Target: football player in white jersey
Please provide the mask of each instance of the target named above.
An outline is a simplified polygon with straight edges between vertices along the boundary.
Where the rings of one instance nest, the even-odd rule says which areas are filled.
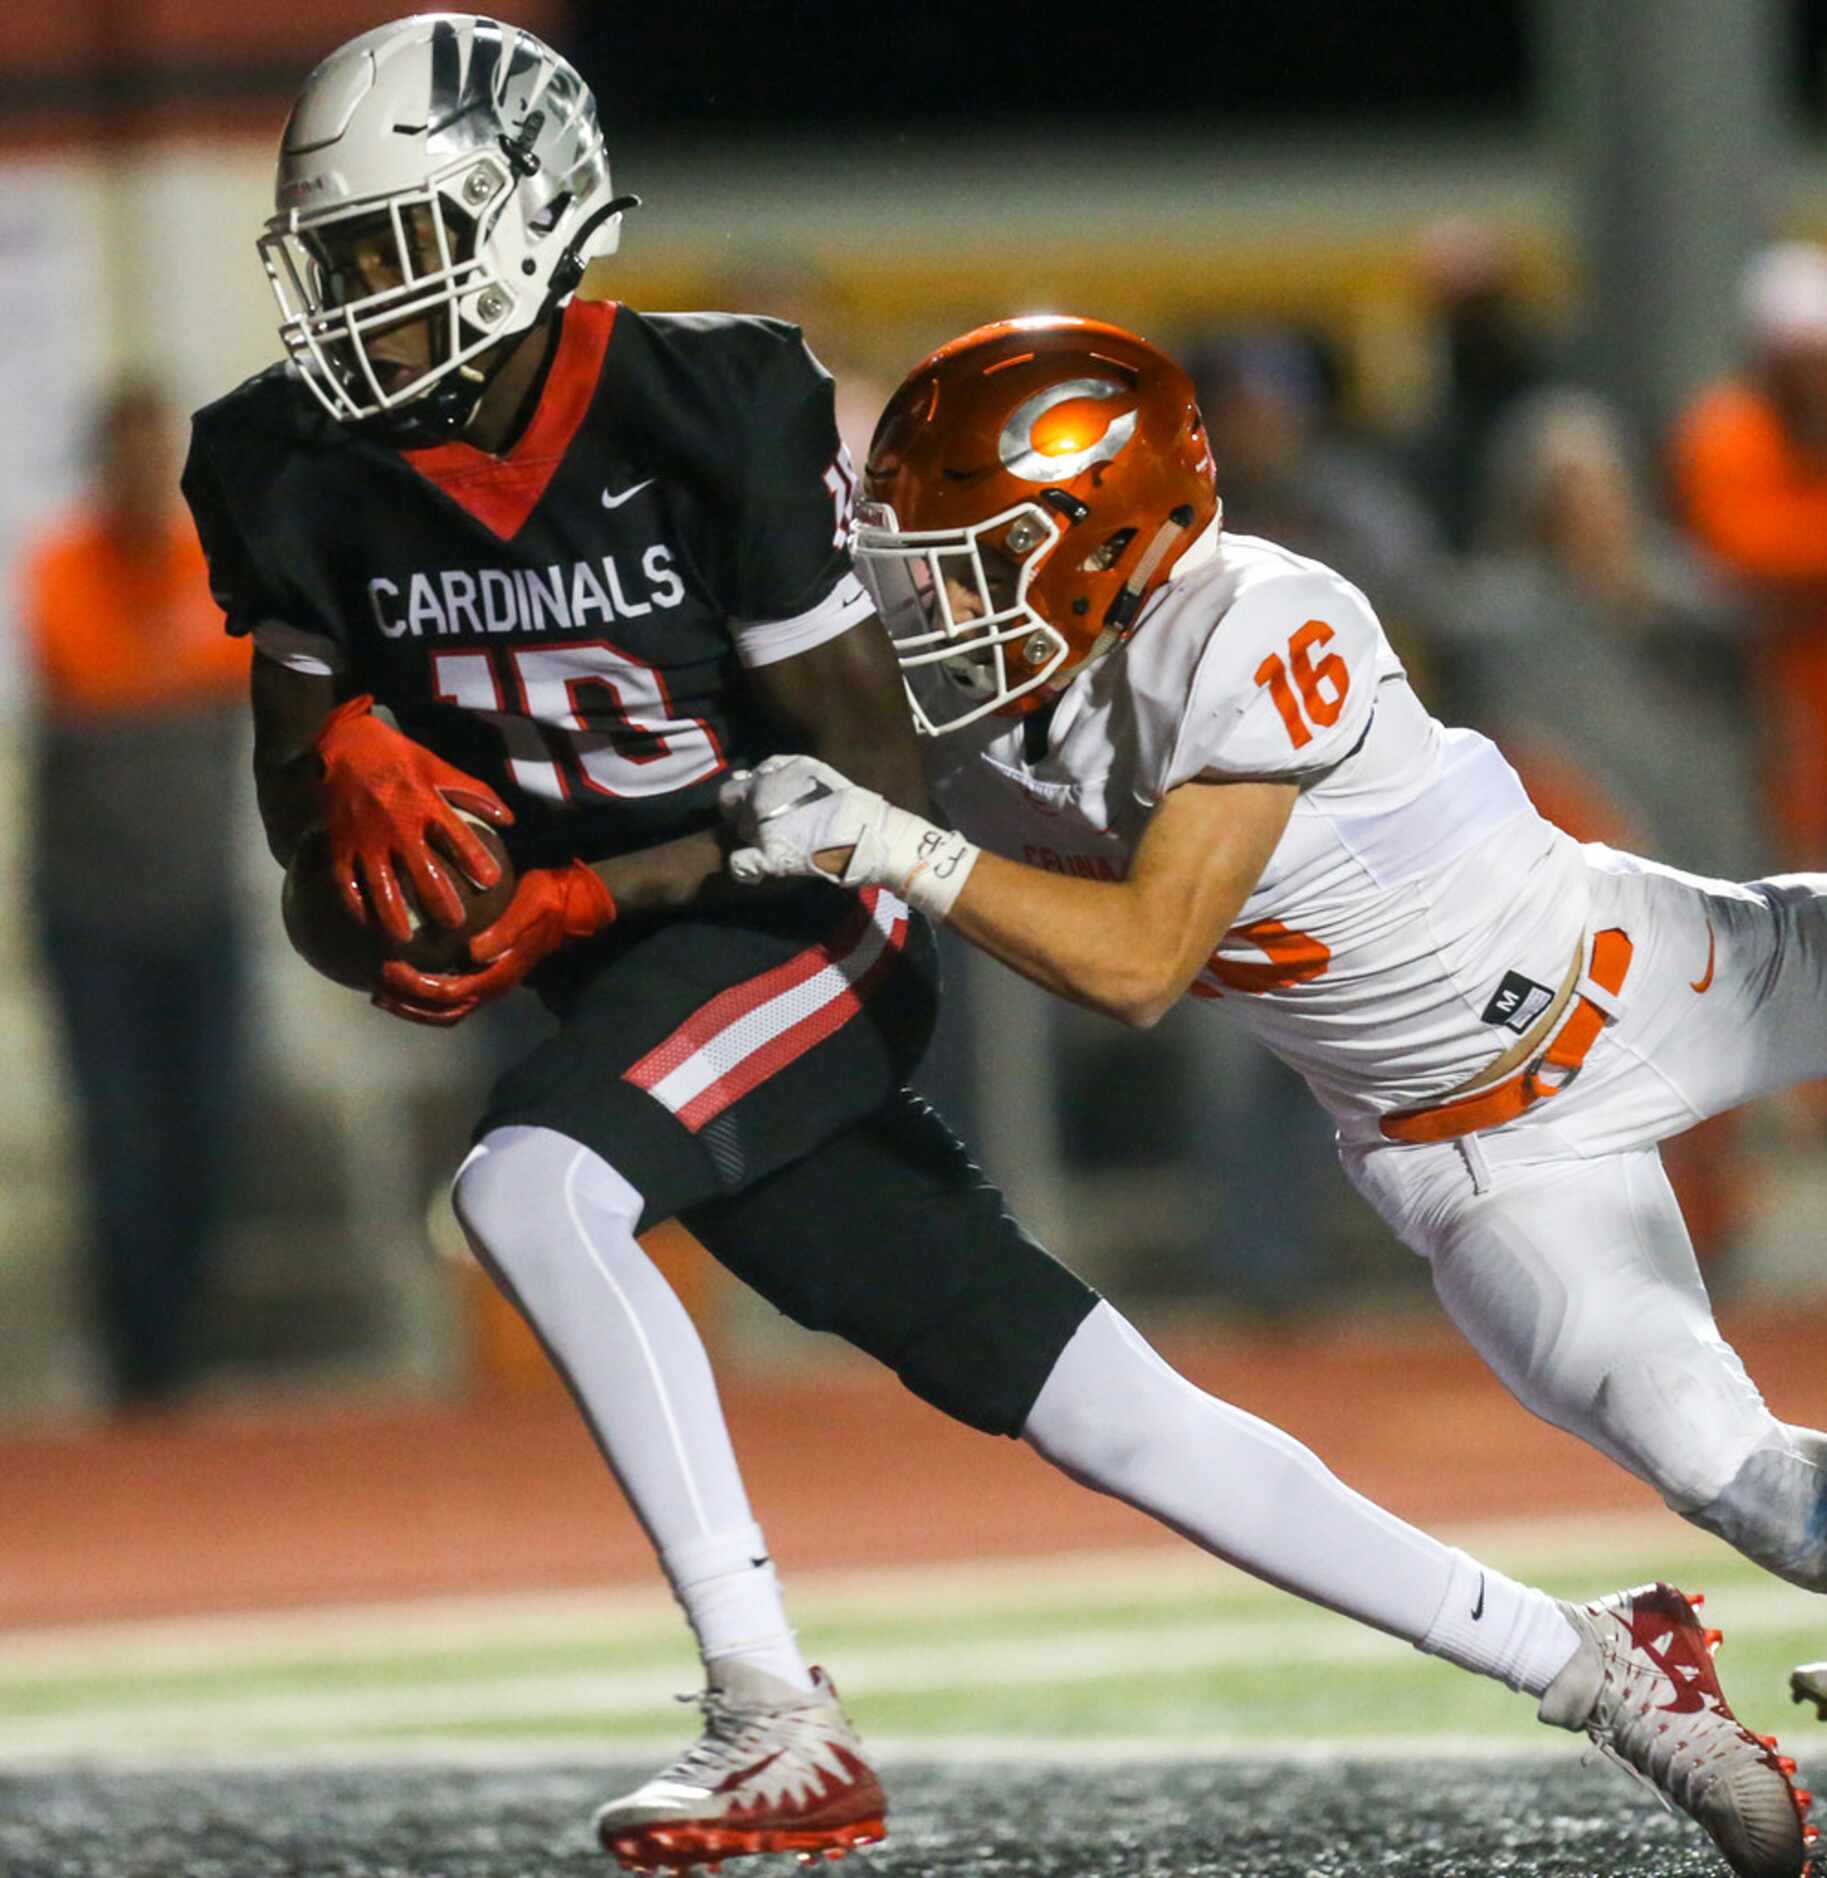
[[[1294,1066],[1335,1120],[1348,1176],[1405,1243],[1427,1259],[1446,1310],[1519,1399],[1653,1485],[1673,1509],[1794,1584],[1827,1590],[1827,1436],[1776,1420],[1719,1332],[1656,1144],[1706,1116],[1827,1069],[1827,875],[1717,882],[1571,838],[1539,817],[1501,751],[1474,731],[1443,728],[1414,695],[1365,595],[1317,562],[1221,529],[1214,472],[1189,379],[1153,346],[1099,322],[1040,317],[966,333],[918,365],[888,406],[872,444],[856,541],[858,563],[894,636],[947,830],[896,809],[808,757],[777,758],[725,792],[739,879],[824,874],[892,887],[1037,984],[1143,1028],[1184,994],[1209,1000]]]

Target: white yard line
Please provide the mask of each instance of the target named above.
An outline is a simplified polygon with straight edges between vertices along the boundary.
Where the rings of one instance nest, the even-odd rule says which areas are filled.
[[[1583,1742],[1561,1731],[1545,1728],[1519,1735],[1244,1736],[1208,1735],[1028,1736],[1014,1734],[870,1736],[869,1757],[878,1765],[896,1769],[916,1764],[1106,1766],[1239,1762],[1325,1764],[1427,1761],[1474,1764],[1518,1760],[1574,1759],[1582,1754]],[[425,1766],[494,1771],[516,1768],[623,1767],[665,1763],[686,1744],[683,1733],[622,1736],[596,1747],[578,1740],[480,1736],[393,1736],[382,1745],[334,1740],[269,1746],[225,1743],[176,1756],[145,1743],[75,1760],[17,1763],[8,1772],[48,1774],[79,1766],[84,1772],[196,1774],[204,1772],[355,1768],[366,1772]]]
[[[150,1702],[99,1700],[59,1714],[11,1719],[0,1715],[0,1764],[66,1758],[152,1742],[173,1753],[291,1734],[330,1735],[441,1725],[504,1724],[547,1718],[592,1722],[665,1714],[679,1678],[662,1667],[612,1673],[582,1667],[572,1671],[494,1674],[459,1681],[416,1679],[406,1667],[369,1686],[246,1692],[233,1685]],[[873,1695],[1066,1686],[1132,1676],[1252,1665],[1268,1659],[1333,1665],[1355,1661],[1403,1662],[1401,1645],[1374,1632],[1329,1625],[1232,1626],[1206,1619],[1101,1635],[945,1643],[938,1639],[846,1650],[841,1668],[845,1687]],[[696,1717],[680,1715],[681,1734]]]
[[[371,1685],[249,1691],[234,1684],[142,1700],[101,1697],[59,1713],[0,1720],[0,1765],[164,1759],[288,1750],[301,1741],[367,1738],[369,1755],[383,1758],[394,1749],[376,1733],[421,1734],[432,1717],[438,1726],[488,1728],[549,1720],[579,1728],[649,1717],[660,1729],[681,1675],[663,1665],[632,1670],[480,1671],[472,1677],[416,1676],[402,1663]],[[1418,1666],[1402,1644],[1372,1631],[1302,1613],[1286,1618],[1231,1621],[1216,1609],[1210,1618],[1164,1621],[1133,1629],[1005,1639],[972,1638],[949,1644],[941,1637],[847,1648],[840,1668],[847,1689],[875,1697],[1080,1687],[1132,1677],[1251,1670],[1265,1663],[1323,1670],[1381,1664],[1404,1676]],[[1734,1590],[1733,1629],[1740,1635],[1789,1631],[1807,1623],[1813,1603],[1804,1595],[1776,1585]],[[679,1717],[679,1733],[689,1733],[690,1716]]]
[[[416,1600],[401,1604],[96,1625],[54,1632],[0,1633],[0,1766],[173,1766],[430,1759],[485,1764],[668,1757],[690,1733],[693,1715],[673,1711],[667,1697],[696,1677],[684,1631],[669,1596],[657,1589]],[[1310,1669],[1380,1663],[1405,1677],[1421,1668],[1398,1642],[1270,1594],[1252,1580],[1179,1546],[799,1576],[788,1588],[799,1625],[915,1621],[918,1636],[846,1645],[836,1666],[848,1691],[873,1697],[1080,1687],[1135,1676],[1249,1670],[1268,1662]],[[1467,1737],[1462,1729],[1448,1739],[1125,1738],[1109,1741],[919,1736],[872,1744],[888,1758],[1096,1760],[1237,1757],[1469,1758],[1566,1750],[1558,1737]],[[1642,1520],[1534,1522],[1459,1535],[1470,1551],[1521,1576],[1592,1574],[1594,1592],[1661,1570],[1706,1578],[1729,1557],[1716,1543],[1661,1515]],[[1819,1601],[1735,1565],[1738,1575],[1709,1611],[1734,1636],[1807,1631]],[[946,1638],[947,1616],[1057,1613],[1057,1633]],[[7,1701],[88,1677],[124,1685],[40,1717],[7,1714]],[[245,1689],[238,1676],[311,1664],[347,1666],[346,1686]],[[485,1730],[550,1718],[578,1737],[495,1739]],[[1144,1614],[1134,1626],[1073,1627],[1073,1614],[1133,1605]],[[518,1668],[516,1650],[575,1651],[576,1668]],[[591,1665],[600,1650],[652,1649],[653,1663],[609,1669]],[[592,1724],[652,1722],[652,1735],[590,1742]],[[221,1685],[161,1692],[157,1677],[222,1677]],[[465,1673],[446,1659],[470,1652],[500,1655]],[[466,1738],[433,1733],[444,1726],[479,1730]],[[359,1682],[362,1664],[376,1664],[374,1681]]]
[[[680,1636],[680,1620],[671,1596],[657,1582],[652,1588],[534,1592],[143,1620],[0,1632],[0,1682],[79,1676],[193,1671],[320,1660],[355,1662],[408,1655]],[[1180,1544],[953,1564],[889,1566],[856,1571],[787,1573],[789,1603],[800,1624],[914,1616],[940,1621],[950,1612],[1068,1611],[1090,1604],[1166,1605],[1210,1596],[1215,1605],[1265,1594],[1259,1583]],[[1453,1542],[1515,1576],[1612,1567],[1621,1578],[1669,1569],[1668,1561],[1722,1556],[1722,1548],[1668,1516],[1653,1514],[1621,1520],[1534,1521],[1461,1531]]]

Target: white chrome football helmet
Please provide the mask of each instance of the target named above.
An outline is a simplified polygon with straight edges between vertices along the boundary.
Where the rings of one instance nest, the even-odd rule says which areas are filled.
[[[622,213],[639,199],[611,198],[608,163],[592,95],[575,69],[533,34],[485,17],[442,12],[403,18],[356,37],[328,57],[308,78],[281,136],[275,209],[257,246],[281,310],[280,336],[308,385],[332,416],[347,424],[398,413],[407,424],[445,435],[467,423],[490,375],[474,361],[505,338],[526,330],[573,291],[589,259],[616,251]]]

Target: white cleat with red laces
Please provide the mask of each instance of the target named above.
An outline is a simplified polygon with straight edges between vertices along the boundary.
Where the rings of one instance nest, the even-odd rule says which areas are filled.
[[[677,1871],[756,1853],[796,1852],[804,1863],[842,1857],[854,1847],[877,1843],[885,1837],[886,1797],[828,1678],[816,1668],[811,1694],[735,1662],[697,1700],[704,1710],[705,1732],[683,1755],[632,1792],[604,1806],[595,1817],[599,1842],[627,1871]]]
[[[1668,1806],[1691,1817],[1707,1832],[1738,1878],[1807,1878],[1817,1829],[1805,1821],[1812,1796],[1793,1785],[1794,1762],[1778,1753],[1774,1738],[1754,1735],[1735,1719],[1718,1682],[1711,1659],[1721,1633],[1702,1627],[1694,1608],[1701,1602],[1661,1583],[1627,1590],[1587,1604],[1561,1606],[1580,1637],[1579,1647],[1541,1699],[1540,1719],[1553,1725],[1586,1732],[1604,1753],[1651,1786]]]

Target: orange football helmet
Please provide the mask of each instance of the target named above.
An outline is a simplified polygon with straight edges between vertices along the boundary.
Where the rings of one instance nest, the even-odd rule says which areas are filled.
[[[896,647],[919,730],[937,736],[996,712],[1019,715],[1044,704],[1085,663],[1125,637],[1181,555],[1219,515],[1213,460],[1191,379],[1148,341],[1100,321],[1040,315],[986,325],[949,342],[916,367],[888,404],[870,446],[854,542],[857,564]]]

